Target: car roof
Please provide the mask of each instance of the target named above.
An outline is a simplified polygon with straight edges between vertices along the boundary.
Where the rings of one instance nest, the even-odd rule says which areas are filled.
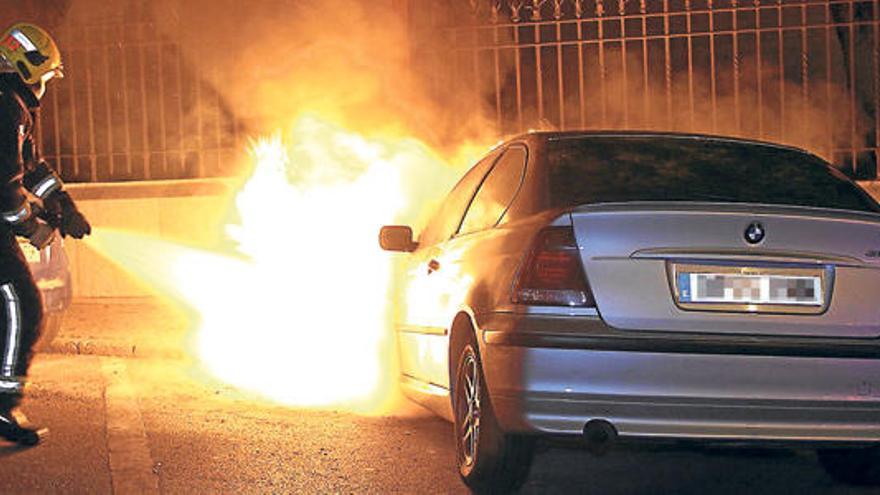
[[[535,139],[546,142],[582,138],[646,138],[660,140],[702,140],[727,143],[733,143],[752,146],[772,147],[778,149],[798,152],[812,155],[812,153],[804,149],[793,146],[765,141],[737,137],[697,133],[665,132],[642,130],[574,130],[570,131],[529,131],[508,141]]]

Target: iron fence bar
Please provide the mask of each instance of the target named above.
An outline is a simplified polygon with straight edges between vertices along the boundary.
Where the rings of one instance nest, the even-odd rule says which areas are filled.
[[[643,78],[642,82],[643,88],[643,116],[649,116],[651,111],[650,104],[650,86],[648,44],[647,39],[641,40],[642,46],[642,72]],[[642,15],[641,22],[641,34],[646,37],[648,33],[647,18],[645,15],[647,9],[646,0],[640,0],[639,8]],[[644,121],[649,124],[650,120],[646,118]]]
[[[166,101],[165,94],[165,76],[163,51],[161,44],[156,53],[157,58],[156,62],[158,85],[159,135],[159,143],[161,143],[161,148],[164,153],[168,149],[167,134],[165,105]],[[168,164],[167,155],[161,154],[161,169],[163,178],[168,175]]]
[[[802,84],[801,93],[801,115],[805,115],[809,108],[810,90],[809,71],[810,63],[809,44],[807,8],[806,4],[800,5],[801,22],[802,26],[801,33],[801,80]],[[806,136],[808,123],[807,119],[801,118],[801,130]]]
[[[480,67],[479,60],[480,50],[481,49],[477,48],[479,35],[479,29],[472,31],[473,40],[474,42],[473,47],[471,51],[471,61],[473,73],[473,88],[481,88],[480,81]]]
[[[688,34],[687,40],[688,92],[689,123],[692,130],[695,126],[695,121],[696,117],[695,106],[694,71],[693,50],[693,31],[691,5],[691,0],[685,0],[686,18],[686,30]]]
[[[583,49],[584,45],[581,43],[577,43],[578,65],[578,87],[579,109],[579,120],[581,128],[586,128],[586,123],[585,93],[584,84],[584,60],[583,62],[584,53]],[[577,23],[577,32],[578,40],[583,39],[583,20],[579,19]]]
[[[150,145],[149,136],[149,125],[148,102],[146,84],[146,57],[145,53],[146,49],[146,45],[138,45],[138,55],[140,88],[142,127],[143,165],[143,176],[147,181],[152,178]],[[144,26],[140,25],[139,39],[145,39]]]
[[[598,46],[598,51],[600,83],[601,111],[602,123],[602,127],[607,127],[608,110],[607,105],[606,70],[605,57],[604,28],[604,0],[597,0],[598,36],[599,41]]]
[[[742,133],[742,120],[740,96],[740,87],[741,65],[739,46],[738,19],[737,11],[735,10],[731,13],[732,21],[732,50],[734,105],[734,114],[735,128],[737,133]],[[738,0],[732,0],[732,4],[735,9],[738,4]]]
[[[178,120],[177,124],[178,136],[177,138],[183,148],[185,138],[185,123],[187,117],[184,112],[184,99],[182,79],[182,53],[180,47],[177,45],[175,52],[176,55],[175,60],[176,63],[175,68],[176,75],[175,79],[177,92],[177,102]],[[187,167],[187,154],[181,151],[179,164],[181,176],[185,176],[188,174]]]
[[[873,20],[875,21],[873,25],[873,49],[874,71],[873,75],[874,81],[874,96],[875,108],[874,119],[875,123],[874,146],[874,154],[875,172],[880,178],[880,0],[874,0],[873,5]]]
[[[196,131],[195,134],[196,146],[198,150],[196,165],[199,177],[205,177],[207,174],[204,152],[204,123],[202,93],[202,81],[194,77],[193,86],[193,90],[195,127]]]
[[[95,135],[94,101],[93,97],[92,56],[91,50],[85,50],[86,60],[85,68],[86,74],[87,104],[86,104],[88,120],[89,136],[89,177],[92,182],[97,180],[96,166],[97,162]]]
[[[856,86],[857,82],[855,50],[855,26],[850,25],[849,29],[848,44],[849,48],[848,53],[848,64],[850,121],[851,165],[851,170],[857,175],[859,162],[855,150],[857,146],[856,142],[857,138]],[[850,9],[849,14],[851,19],[855,19],[855,12]],[[851,5],[851,9],[856,7]]]
[[[134,169],[132,157],[133,153],[132,144],[132,135],[131,114],[129,93],[130,83],[128,63],[127,50],[125,45],[120,46],[121,55],[120,62],[124,87],[122,93],[125,142],[126,171],[129,176],[134,175]]]
[[[669,0],[663,0],[664,16],[664,34],[663,38],[665,51],[664,72],[666,96],[667,122],[667,127],[671,127],[673,123],[672,98],[672,73],[671,50],[670,25],[669,4]]]
[[[502,91],[501,82],[500,49],[496,47],[500,37],[499,33],[499,29],[496,25],[493,29],[493,40],[495,41],[496,45],[493,49],[494,75],[495,90],[496,124],[498,129],[502,129],[503,127],[502,101],[501,96]]]
[[[536,82],[537,94],[538,119],[542,126],[545,119],[544,95],[542,61],[541,46],[541,34],[540,29],[537,25],[533,27],[533,32],[534,38],[537,42],[534,47],[535,57]]]
[[[713,0],[708,0],[709,11],[710,11],[708,20],[709,24],[710,74],[710,91],[712,119],[712,133],[718,133],[717,103],[716,56],[715,50],[716,50],[715,44],[716,40],[714,29],[714,11],[712,10]]]
[[[561,23],[556,23],[556,40],[558,44],[556,48],[557,60],[557,83],[559,114],[559,124],[560,128],[565,128],[566,124],[565,101],[565,93],[563,67],[563,50],[561,42],[562,40],[562,32]]]
[[[59,106],[58,102],[59,98],[58,92],[52,92],[51,101],[52,101],[53,117],[53,129],[55,156],[61,155],[61,142],[60,135],[61,137],[60,125],[61,117],[59,111]],[[54,164],[59,175],[64,174],[63,165],[59,159]],[[40,142],[45,142],[42,138]]]
[[[520,35],[519,26],[513,28],[514,33],[515,47],[514,46],[515,60],[516,96],[517,108],[517,121],[519,130],[523,130],[524,123],[522,109],[522,64],[520,47],[518,46],[520,41]]]
[[[218,168],[222,167],[222,152],[221,154],[223,139],[221,124],[222,104],[221,96],[219,91],[215,91],[213,100],[216,105],[216,112],[217,118],[215,118],[215,126],[217,149],[217,164]],[[214,80],[219,80],[218,76],[219,74],[219,68],[215,68],[215,75]]]
[[[825,83],[826,89],[826,135],[828,138],[828,152],[831,160],[835,160],[834,153],[835,149],[834,142],[833,113],[834,106],[832,100],[832,89],[831,85],[832,77],[832,70],[831,63],[832,59],[831,46],[831,27],[826,27],[825,34],[826,64],[826,79]],[[831,11],[831,2],[826,5],[826,21],[830,21],[833,19]]]
[[[455,84],[456,90],[463,92],[463,89],[467,87],[467,82],[463,79],[469,75],[465,73],[467,63],[464,59],[469,59],[473,53],[474,47],[469,47],[466,43],[462,42],[457,38],[455,43],[460,43],[466,46],[464,50],[454,54],[455,56],[454,62],[455,72],[463,75],[459,78],[456,78]]]
[[[619,25],[621,34],[620,51],[622,79],[623,121],[624,127],[629,127],[629,89],[627,55],[627,43],[625,18],[626,9],[625,4],[625,0],[618,0]]]
[[[785,104],[786,100],[785,81],[786,83],[785,72],[784,45],[785,42],[782,28],[783,22],[783,13],[781,0],[777,0],[777,23],[779,27],[777,36],[778,44],[777,48],[779,69],[779,82],[780,132],[780,137],[784,142],[786,134],[786,108]]]
[[[110,81],[112,80],[110,74],[110,60],[109,45],[105,45],[103,50],[104,54],[103,64],[104,74],[104,93],[107,143],[106,143],[108,155],[109,176],[112,177],[115,175],[115,168],[114,143],[115,139],[110,90]],[[95,162],[95,167],[97,170],[97,162]]]
[[[766,135],[764,129],[763,93],[763,49],[760,29],[761,25],[760,8],[754,9],[755,15],[756,26],[759,31],[756,35],[756,61],[757,75],[756,79],[757,89],[757,96],[758,130],[760,138],[765,139]],[[760,0],[754,0],[756,7],[760,7]]]
[[[78,155],[79,145],[79,136],[78,127],[76,124],[78,121],[78,104],[74,88],[75,84],[68,85],[70,102],[70,123],[72,148],[75,154]],[[79,176],[79,159],[77,155],[73,159],[73,172],[74,176]]]
[[[764,71],[763,62],[763,55],[761,39],[761,13],[759,8],[754,8],[755,18],[755,27],[757,31],[755,34],[755,65],[757,76],[755,82],[755,94],[758,100],[758,135],[764,140],[764,94],[761,75]],[[760,5],[760,0],[753,0],[756,7]]]

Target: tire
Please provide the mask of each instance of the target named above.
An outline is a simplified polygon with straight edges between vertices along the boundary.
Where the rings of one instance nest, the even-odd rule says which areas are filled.
[[[833,449],[818,450],[817,455],[820,463],[825,471],[834,479],[847,484],[865,486],[880,486],[880,446],[867,448]]]
[[[534,450],[534,439],[526,436],[505,434],[500,428],[494,414],[486,389],[482,366],[476,343],[472,334],[462,344],[457,354],[455,378],[453,392],[453,403],[456,455],[459,474],[466,485],[475,493],[506,493],[516,490],[526,481],[532,462]]]
[[[51,313],[46,313],[44,317],[44,321],[42,330],[38,340],[34,347],[35,351],[43,351],[49,348],[50,345],[60,331],[63,320],[63,314],[59,312],[53,312]]]

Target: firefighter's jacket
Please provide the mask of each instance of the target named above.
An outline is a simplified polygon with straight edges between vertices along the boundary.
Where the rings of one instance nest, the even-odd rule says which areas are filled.
[[[31,208],[28,193],[37,198],[44,199],[62,187],[61,180],[49,166],[39,160],[34,138],[35,111],[40,103],[33,94],[21,81],[15,73],[1,73],[0,78],[0,230],[9,229],[16,231],[33,220],[33,212]]]

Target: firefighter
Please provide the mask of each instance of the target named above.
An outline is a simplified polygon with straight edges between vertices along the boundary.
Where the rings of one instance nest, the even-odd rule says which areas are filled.
[[[39,158],[33,135],[39,103],[50,80],[63,77],[60,51],[49,34],[37,26],[21,23],[10,27],[0,38],[0,437],[19,444],[36,445],[47,431],[29,424],[23,414],[18,410],[34,344],[38,337],[42,321],[42,304],[41,297],[15,236],[26,237],[35,248],[42,249],[52,242],[56,229],[63,235],[79,239],[91,233],[91,227],[63,187],[61,179],[47,163]]]

